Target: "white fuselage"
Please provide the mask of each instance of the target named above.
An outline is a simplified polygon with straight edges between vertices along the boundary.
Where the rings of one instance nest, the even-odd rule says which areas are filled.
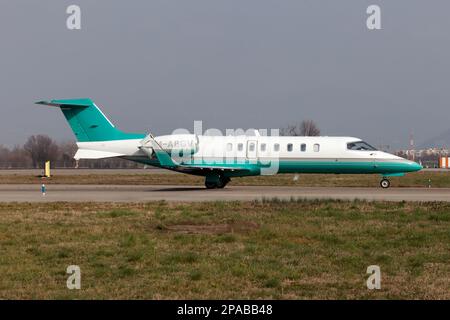
[[[277,173],[290,172],[359,173],[377,173],[386,174],[407,172],[418,170],[420,166],[415,163],[385,152],[372,149],[351,149],[352,143],[364,143],[360,139],[352,137],[264,136],[201,136],[186,134],[188,135],[173,135],[161,136],[154,138],[159,146],[172,155],[184,154],[181,162],[199,166],[220,165],[230,167],[254,166],[262,165],[272,162],[277,162]],[[148,145],[150,149],[154,148],[150,140],[134,139],[98,142],[84,142],[78,143],[79,150],[75,158],[90,158],[121,157],[148,164],[159,166],[157,159],[151,153],[142,151],[142,147]]]

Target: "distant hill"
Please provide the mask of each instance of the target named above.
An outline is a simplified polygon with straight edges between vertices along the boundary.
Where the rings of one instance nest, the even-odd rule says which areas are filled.
[[[428,148],[437,147],[439,148],[444,147],[449,148],[450,146],[450,129],[441,134],[432,138],[427,140],[421,144],[419,145],[418,149],[424,149]]]

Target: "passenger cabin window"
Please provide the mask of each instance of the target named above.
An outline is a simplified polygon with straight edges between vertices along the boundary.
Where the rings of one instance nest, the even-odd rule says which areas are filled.
[[[347,145],[347,149],[350,150],[369,151],[375,151],[376,149],[367,143],[363,141],[359,141],[355,142],[349,143]]]
[[[263,142],[260,146],[261,152],[265,152],[266,150],[266,144],[264,143]]]
[[[301,152],[305,152],[306,150],[306,144],[301,144],[301,149],[300,147],[301,151]]]
[[[228,143],[227,146],[227,151],[230,151],[228,152],[232,151],[233,147],[232,143]]]
[[[293,144],[289,143],[288,145],[287,143],[287,151],[290,152],[293,150]]]
[[[278,144],[274,144],[274,150],[275,152],[279,152],[280,148],[280,145]]]
[[[319,152],[320,150],[320,145],[318,144],[314,144],[313,148],[314,152]]]
[[[238,145],[238,151],[243,151],[243,145],[244,144],[240,143]]]

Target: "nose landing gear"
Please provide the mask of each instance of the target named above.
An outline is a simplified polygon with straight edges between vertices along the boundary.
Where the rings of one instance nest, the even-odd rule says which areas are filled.
[[[385,189],[389,188],[390,186],[390,182],[387,178],[383,178],[380,182],[380,186]]]

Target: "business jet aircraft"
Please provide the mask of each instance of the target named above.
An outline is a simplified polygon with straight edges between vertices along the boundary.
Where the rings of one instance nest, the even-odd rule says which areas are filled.
[[[380,183],[381,188],[388,188],[390,184],[388,177],[401,176],[408,172],[420,171],[423,167],[416,163],[376,149],[360,139],[351,137],[256,136],[243,135],[239,136],[209,136],[190,134],[179,134],[154,137],[150,134],[125,133],[117,129],[91,99],[71,99],[35,102],[38,104],[59,107],[62,111],[76,137],[78,149],[74,159],[97,159],[117,157],[145,164],[189,174],[205,176],[205,185],[207,189],[224,188],[232,177],[238,177],[282,173],[295,173],[378,174],[382,176]]]

